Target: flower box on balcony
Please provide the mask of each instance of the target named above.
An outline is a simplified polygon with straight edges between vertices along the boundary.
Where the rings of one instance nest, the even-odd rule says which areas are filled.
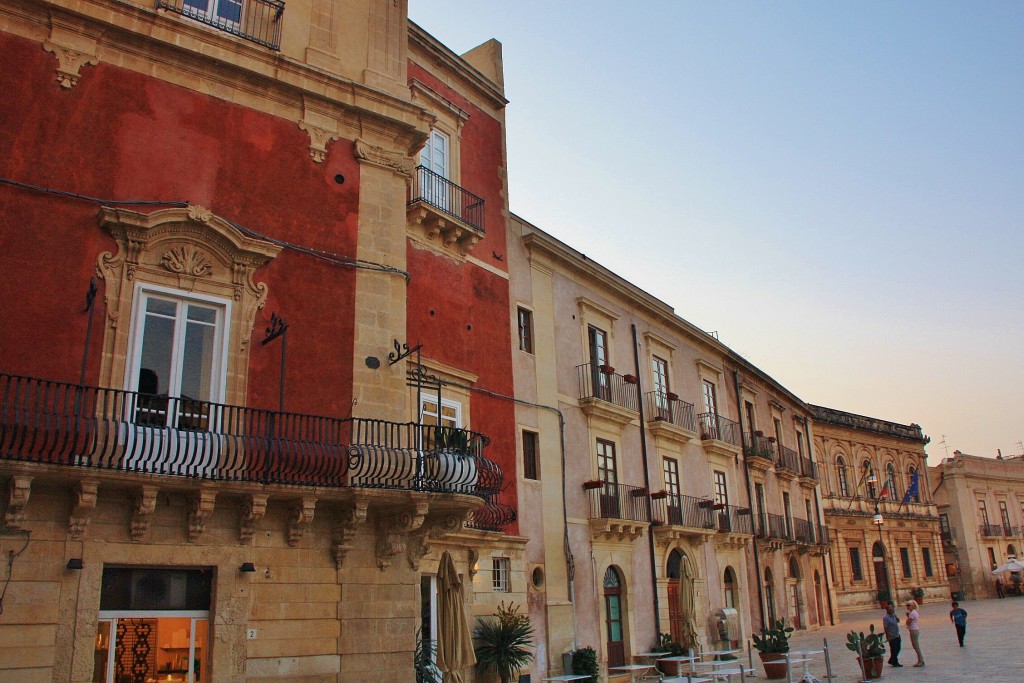
[[[714,502],[709,499],[705,499],[698,502],[698,507],[706,509],[714,507]]]
[[[651,494],[651,498],[657,500],[664,499],[668,497],[667,491],[657,491],[652,493]]]
[[[774,437],[768,437],[768,439],[767,439],[769,443],[773,443],[773,445],[776,441],[776,438]]]
[[[751,515],[751,509],[749,508],[741,508],[737,510],[737,514],[745,516],[747,516]]]
[[[640,489],[635,489],[631,491],[631,495],[636,498],[640,498],[644,497],[648,495],[648,490],[645,488],[638,488]]]
[[[712,506],[713,511],[714,510],[722,510],[726,508],[726,504],[724,503],[717,503]]]
[[[666,395],[668,401],[675,401],[679,400],[679,398],[678,394],[672,392],[668,392]]]
[[[755,431],[754,434],[758,437],[763,437],[764,435],[763,431]]]
[[[638,379],[636,376],[629,374],[623,376],[624,382],[631,384],[638,384]]]
[[[599,366],[599,371],[604,374],[613,374],[616,370],[611,366],[606,364]]]
[[[595,480],[591,480],[583,483],[584,490],[592,490],[601,488],[605,484],[601,481]]]

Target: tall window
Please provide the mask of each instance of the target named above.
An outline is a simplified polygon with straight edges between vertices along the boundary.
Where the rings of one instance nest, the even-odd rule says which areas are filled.
[[[428,139],[420,154],[420,164],[443,178],[448,179],[450,175],[449,152],[449,137],[440,131],[432,130]]]
[[[767,615],[770,623],[774,623],[777,619],[776,612],[774,584],[772,572],[769,568],[766,568],[764,574],[765,596]]]
[[[987,512],[987,508],[985,500],[977,500],[979,515],[981,519],[981,523],[988,527],[989,524],[989,518]]]
[[[535,432],[524,430],[522,432],[523,458],[523,469],[525,478],[534,480],[539,479],[538,456],[538,434]]]
[[[139,392],[139,406],[135,421],[142,424],[198,429],[207,429],[208,409],[197,402],[217,402],[220,398],[226,354],[226,346],[223,333],[226,305],[149,291],[140,290],[141,305],[135,322],[136,340],[132,389]]]
[[[805,498],[806,519],[813,524],[814,516],[812,510],[812,503],[809,498]]]
[[[702,385],[702,395],[704,406],[704,411],[712,415],[717,415],[717,410],[716,387],[710,380],[703,380]]]
[[[519,350],[532,354],[534,350],[532,312],[519,306],[517,315],[518,325]]]
[[[600,439],[597,439],[597,454],[598,478],[603,484],[599,498],[600,504],[600,510],[602,518],[618,518],[620,514],[620,502],[618,497],[616,455],[614,443]]]
[[[801,431],[797,429],[796,433],[797,453],[802,458],[804,454],[803,445],[803,435]]]
[[[992,547],[988,547],[987,550],[990,562],[991,568],[995,569],[997,566],[996,558],[994,549]]]
[[[944,536],[949,536],[951,532],[947,513],[942,513],[939,515],[940,527],[940,531]]]
[[[922,547],[922,557],[925,575],[927,577],[932,577],[934,574],[931,557],[930,549],[926,547]]]
[[[652,372],[654,395],[656,406],[658,410],[664,413],[668,413],[669,407],[667,395],[670,390],[669,386],[668,363],[664,359],[654,356],[652,359]]]
[[[511,567],[510,558],[506,557],[492,557],[492,583],[493,591],[498,592],[511,592],[511,583],[510,579]]]
[[[714,476],[714,499],[716,504],[728,505],[728,497],[726,476],[725,472],[716,470],[713,474]]]
[[[746,401],[744,403],[748,433],[752,436],[757,429],[753,403]]]
[[[911,578],[911,562],[908,547],[900,547],[900,553],[903,576],[905,578]]]
[[[850,547],[849,552],[851,567],[852,581],[863,581],[863,573],[861,563],[861,558],[859,548]]]
[[[1006,502],[1002,500],[998,502],[1001,520],[1004,531],[1004,535],[1010,536],[1010,522],[1008,510]]]
[[[725,603],[725,607],[735,609],[738,607],[736,594],[737,588],[735,573],[731,567],[726,567],[724,574],[723,583]]]
[[[665,490],[673,499],[680,494],[678,462],[674,459],[670,458],[664,458],[663,463]],[[669,503],[677,505],[678,501]]]
[[[792,540],[793,536],[793,529],[791,501],[790,494],[784,491],[782,495],[783,499],[784,512],[786,537]]]
[[[589,352],[594,395],[610,401],[610,381],[608,375],[601,371],[601,367],[608,364],[607,332],[591,325],[588,329]]]
[[[899,494],[897,492],[897,486],[895,468],[894,464],[891,461],[886,468],[886,485],[888,489],[889,496],[892,500],[896,500]]]
[[[768,525],[765,511],[764,488],[762,483],[755,483],[755,502],[758,525],[757,531],[762,535],[766,535],[768,531]]]
[[[779,447],[783,446],[782,431],[781,420],[778,418],[773,418],[773,424],[776,440]]]
[[[839,457],[837,460],[837,471],[839,488],[839,492],[842,497],[849,497],[850,493],[847,470],[846,464],[843,458]]]

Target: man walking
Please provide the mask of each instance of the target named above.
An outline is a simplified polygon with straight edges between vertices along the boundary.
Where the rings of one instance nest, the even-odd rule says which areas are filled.
[[[959,607],[959,603],[954,600],[950,614],[950,618],[955,627],[960,647],[964,647],[964,640],[966,631],[967,611]]]
[[[995,584],[996,589],[998,598],[1004,598],[1003,584],[1000,578],[997,578]]]
[[[904,666],[898,662],[898,656],[901,649],[901,638],[899,628],[899,620],[895,613],[895,608],[894,603],[890,601],[886,606],[886,613],[883,617],[883,629],[890,648],[890,657],[887,663],[895,668]]]

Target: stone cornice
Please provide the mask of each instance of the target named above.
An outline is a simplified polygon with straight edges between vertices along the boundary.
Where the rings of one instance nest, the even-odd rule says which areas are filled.
[[[830,425],[851,429],[870,432],[896,438],[915,442],[924,445],[930,442],[930,438],[924,435],[920,426],[916,424],[906,425],[829,408],[815,405],[809,405],[815,422]]]
[[[478,70],[448,48],[442,44],[416,24],[409,20],[409,41],[410,51],[416,48],[420,49],[436,62],[454,74],[463,82],[497,109],[502,109],[508,102],[499,86],[495,84]]]

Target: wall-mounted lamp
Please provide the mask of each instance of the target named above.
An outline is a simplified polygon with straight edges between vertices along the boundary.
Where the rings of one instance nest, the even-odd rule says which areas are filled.
[[[474,577],[478,572],[478,567],[479,553],[474,549],[470,549],[469,552],[468,562],[469,566],[469,573],[470,577]]]
[[[71,570],[81,570],[84,566],[83,562],[81,558],[72,558],[67,561],[66,569]]]
[[[244,562],[239,568],[239,572],[246,573],[252,573],[257,572],[253,562]]]

